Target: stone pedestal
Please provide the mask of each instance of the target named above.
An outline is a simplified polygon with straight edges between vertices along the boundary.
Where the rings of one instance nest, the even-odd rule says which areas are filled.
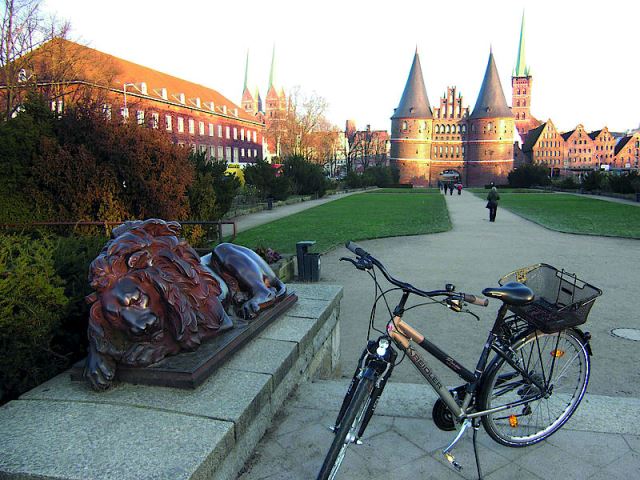
[[[60,375],[0,408],[0,478],[17,479],[113,479],[117,478],[190,479],[234,479],[250,455],[284,401],[300,382],[333,371],[338,361],[339,310],[342,288],[337,286],[288,284],[289,289],[298,296],[298,302],[238,352],[210,377],[193,390],[122,383],[103,393],[92,392],[83,382],[71,382],[69,372]]]

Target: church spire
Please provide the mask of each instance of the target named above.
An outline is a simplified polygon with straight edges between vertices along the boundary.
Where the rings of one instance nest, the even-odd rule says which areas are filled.
[[[391,118],[433,118],[432,112],[427,95],[422,72],[419,56],[416,47],[416,51],[409,75],[398,107]]]
[[[275,89],[275,44],[273,45],[272,56],[271,66],[270,70],[269,81],[268,89],[269,89],[273,86]]]
[[[243,92],[247,89],[248,85],[248,78],[249,58],[249,50],[247,49],[246,59],[245,68],[244,83],[243,88]]]
[[[501,84],[493,54],[491,51],[489,58],[482,85],[473,111],[470,116],[471,119],[478,118],[487,118],[514,117],[510,109],[507,104]]]
[[[518,77],[525,77],[529,76],[529,68],[526,64],[525,55],[525,40],[524,36],[525,28],[525,21],[524,12],[523,10],[522,18],[519,45],[516,64],[513,76]]]

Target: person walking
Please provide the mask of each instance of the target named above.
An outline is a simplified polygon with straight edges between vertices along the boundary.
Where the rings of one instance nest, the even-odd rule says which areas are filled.
[[[458,183],[456,186],[458,194],[459,195],[461,195],[461,192],[463,187],[461,183]]]
[[[487,197],[488,202],[486,206],[489,210],[489,222],[495,222],[496,214],[497,213],[498,201],[500,197],[495,186],[493,186],[490,191]]]

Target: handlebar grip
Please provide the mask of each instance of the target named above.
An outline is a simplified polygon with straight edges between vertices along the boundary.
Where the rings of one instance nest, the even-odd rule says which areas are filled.
[[[488,304],[488,299],[484,298],[480,298],[470,294],[463,294],[463,300],[468,303],[472,304],[486,307]]]
[[[353,253],[360,257],[365,257],[369,256],[369,254],[355,243],[350,241],[348,241],[345,245],[345,247]]]

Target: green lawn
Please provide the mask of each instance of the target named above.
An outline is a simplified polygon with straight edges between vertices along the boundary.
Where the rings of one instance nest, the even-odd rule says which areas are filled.
[[[552,194],[532,193],[525,195],[514,193],[505,193],[500,191],[500,206],[551,229],[571,233],[613,236],[632,238],[640,238],[640,206],[636,206],[565,194]]]
[[[443,195],[414,195],[404,192],[383,194],[365,193],[348,196],[254,228],[240,233],[233,242],[252,248],[259,246],[272,248],[281,253],[295,253],[295,243],[302,240],[316,240],[313,251],[324,252],[349,240],[353,241],[394,236],[422,234],[447,231],[451,228],[451,224]]]
[[[401,193],[416,194],[435,193],[439,193],[439,190],[436,188],[421,188],[418,187],[414,188],[383,188],[371,191],[367,193],[385,193],[383,194],[392,193]]]

